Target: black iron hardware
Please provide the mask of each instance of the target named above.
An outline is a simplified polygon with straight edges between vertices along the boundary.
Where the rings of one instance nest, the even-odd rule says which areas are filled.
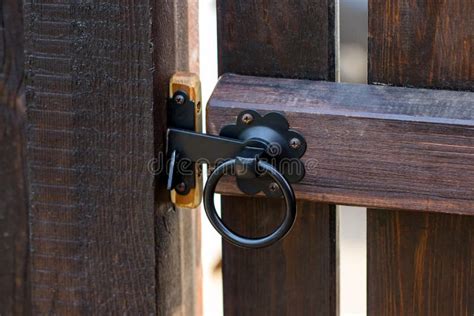
[[[178,194],[186,195],[194,186],[195,165],[207,164],[215,169],[210,175],[204,190],[203,198],[205,211],[211,223],[224,238],[235,245],[251,248],[265,247],[279,240],[291,229],[296,217],[296,205],[294,193],[290,183],[297,183],[304,177],[305,169],[301,159],[306,149],[306,141],[301,134],[289,128],[289,124],[283,114],[272,112],[262,116],[251,109],[240,113],[236,119],[236,124],[225,126],[217,136],[194,132],[194,105],[183,91],[177,91],[170,100],[169,119],[172,127],[167,130],[167,153],[169,161],[168,190],[175,189]],[[236,176],[237,185],[242,192],[252,195],[262,192],[269,197],[284,197],[286,206],[286,214],[284,220],[274,232],[261,238],[248,238],[238,235],[226,226],[218,215],[214,206],[213,197],[218,181],[225,175]]]

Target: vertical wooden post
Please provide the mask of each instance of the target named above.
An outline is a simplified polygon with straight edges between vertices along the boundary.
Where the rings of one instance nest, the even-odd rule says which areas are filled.
[[[200,249],[200,210],[175,209],[169,200],[169,193],[166,189],[166,177],[163,175],[157,179],[155,193],[157,200],[155,204],[156,227],[157,283],[157,311],[159,315],[200,315],[202,311],[202,295]],[[176,0],[172,1],[154,0],[153,7],[152,37],[154,45],[153,60],[155,69],[153,73],[154,89],[155,152],[157,156],[165,152],[166,118],[166,103],[169,88],[168,84],[171,77],[176,71],[188,71],[199,74],[198,15],[198,0]]]
[[[337,306],[336,289],[336,223],[334,206],[299,201],[297,221],[292,231],[285,239],[268,248],[256,250],[241,249],[223,242],[224,310],[226,315],[295,315],[304,314],[335,315]],[[219,61],[219,73],[234,73],[250,75],[329,80],[335,79],[334,1],[300,1],[296,3],[276,1],[232,1],[217,1]],[[266,233],[278,223],[282,214],[282,206],[279,200],[272,201],[255,198],[229,197],[222,197],[222,211],[224,221],[235,230],[249,236],[257,236]]]
[[[99,3],[77,2],[25,1],[25,22],[28,119],[28,159],[31,194],[30,222],[31,250],[31,282],[33,314],[93,313],[118,314],[126,312],[133,314],[156,313],[155,248],[154,215],[153,205],[154,197],[153,175],[148,169],[148,162],[154,157],[153,110],[153,67],[151,51],[150,8],[148,0],[139,0],[131,2],[105,0]]]
[[[165,106],[169,77],[176,70],[197,70],[196,40],[197,1],[136,0],[131,2],[105,0],[99,3],[84,1],[53,2],[45,0],[25,2],[26,93],[28,108],[28,165],[30,189],[30,233],[32,309],[34,314],[147,314],[180,315],[199,314],[199,292],[193,291],[199,284],[199,253],[197,249],[199,232],[198,217],[194,212],[175,211],[169,202],[167,191],[163,189],[161,178],[155,178],[153,158],[163,152],[166,123]]]
[[[455,215],[382,210],[369,210],[367,227],[368,251],[368,311],[370,315],[472,315],[474,311],[474,297],[473,293],[474,275],[472,264],[474,260],[474,217]],[[405,86],[462,90],[474,90],[472,66],[472,15],[474,5],[471,1],[455,0],[447,2],[439,1],[383,1],[369,0],[369,82]]]
[[[17,315],[28,314],[30,310],[28,287],[28,202],[25,145],[25,136],[26,110],[23,81],[24,69],[23,36],[23,24],[22,5],[20,1],[5,0],[0,3],[0,315]]]

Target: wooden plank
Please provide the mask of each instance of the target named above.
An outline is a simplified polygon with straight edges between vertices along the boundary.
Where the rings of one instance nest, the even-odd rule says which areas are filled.
[[[165,102],[169,79],[175,70],[198,71],[197,20],[198,1],[185,1],[159,1],[152,3],[157,7],[150,16],[151,7],[146,0],[129,5],[122,3],[104,3],[94,6],[79,4],[26,3],[27,15],[30,19],[28,56],[31,78],[28,92],[31,100],[29,115],[32,124],[30,137],[31,173],[35,197],[32,208],[34,247],[40,254],[33,258],[33,283],[35,307],[38,311],[84,311],[131,312],[170,314],[200,314],[199,216],[194,212],[175,212],[169,202],[168,195],[161,182],[154,188],[152,182],[154,177],[147,168],[149,161],[163,150],[163,132],[166,127]],[[122,38],[119,32],[124,26],[130,36]],[[52,251],[57,257],[44,255],[40,251]],[[65,291],[58,292],[65,283],[72,286]],[[154,55],[150,54],[149,43],[154,43]],[[100,296],[88,297],[104,288]],[[139,267],[129,266],[132,261]],[[160,70],[153,72],[153,65]],[[63,251],[69,256],[60,256]],[[149,29],[151,18],[153,27]]]
[[[156,180],[155,229],[157,268],[157,315],[202,315],[202,284],[201,280],[202,272],[201,263],[200,214],[199,210],[174,209],[169,199],[169,193],[166,189],[166,175],[162,174]],[[176,71],[189,71],[199,74],[198,15],[198,0],[179,0],[169,1],[161,0],[154,2],[153,12],[152,35],[154,42],[154,48],[153,59],[156,70],[153,74],[154,85],[155,153],[157,158],[165,152],[164,134],[166,136],[166,99],[168,98],[169,80]]]
[[[248,109],[256,110],[263,114],[270,111],[282,111],[288,119],[291,127],[303,134],[307,142],[307,150],[303,158],[306,168],[305,178],[300,183],[293,186],[298,198],[342,204],[470,214],[474,214],[474,93],[336,83],[288,79],[280,79],[230,75],[224,75],[218,83],[209,102],[208,110],[209,132],[217,135],[223,126],[234,123],[239,112]],[[223,182],[220,191],[227,194],[240,194],[233,181]]]
[[[316,80],[335,80],[335,30],[335,5],[333,0],[301,0],[298,4],[285,1],[276,1],[272,4],[234,0],[236,1],[217,1],[219,73],[235,73],[248,75],[311,79]]]
[[[17,1],[5,0],[0,3],[0,146],[0,287],[0,315],[21,315],[30,313],[28,285],[28,197],[26,182],[25,125],[26,123],[24,89],[22,80],[24,72],[23,64],[24,60],[23,47],[23,23],[21,2]]]
[[[376,210],[368,210],[367,238],[368,242],[368,310],[370,315],[474,315],[474,295],[472,288],[474,277],[472,266],[474,259],[474,246],[473,216],[468,216]],[[369,0],[369,82],[396,85],[473,91],[473,65],[471,52],[473,27],[471,14],[474,10],[474,3],[470,1],[455,0],[447,2],[439,1],[405,1],[399,0],[387,2]],[[459,213],[463,212],[466,207],[462,206]]]
[[[156,283],[154,195],[153,174],[147,169],[148,163],[154,156],[153,107],[153,64],[151,52],[150,7],[148,0],[138,0],[131,2],[106,0],[99,3],[45,1],[26,1],[25,11],[26,63],[27,80],[26,89],[28,104],[28,145],[31,199],[30,216],[32,313],[40,314],[154,314],[156,310]]]
[[[294,230],[282,241],[262,250],[243,250],[223,242],[223,266],[224,310],[226,315],[308,314],[317,311],[321,315],[335,315],[337,307],[336,278],[335,206],[329,205],[298,202],[298,215]],[[219,73],[235,72],[240,74],[330,80],[335,79],[334,0],[288,2],[284,1],[233,1],[217,1],[218,38],[219,50]],[[222,198],[222,217],[234,230],[258,234],[267,232],[270,225],[279,219],[276,202],[247,197],[226,197]],[[211,129],[215,118],[211,118],[207,126]]]
[[[321,315],[335,315],[336,302],[335,283],[334,277],[325,273],[335,274],[336,258],[334,248],[336,238],[334,209],[332,205],[315,203],[307,201],[298,201],[297,206],[298,218],[290,233],[274,246],[260,249],[243,249],[224,244],[223,260],[224,290],[224,314],[230,315],[311,315],[316,311]],[[225,219],[237,232],[246,236],[258,237],[269,233],[283,220],[284,204],[277,199],[269,200],[262,198],[246,198],[229,196],[222,199],[222,210],[226,210]]]
[[[472,283],[474,279],[474,273],[472,267],[474,259],[474,235],[472,231],[474,226],[474,216],[468,216],[414,212],[369,210],[367,226],[368,274],[368,314],[373,315],[472,315],[474,308]]]
[[[376,83],[417,87],[460,90],[474,90],[474,65],[472,61],[473,30],[472,13],[474,9],[474,3],[470,1],[459,0],[445,1],[409,1],[405,0],[385,1],[369,0],[369,68],[368,75],[370,83]]]

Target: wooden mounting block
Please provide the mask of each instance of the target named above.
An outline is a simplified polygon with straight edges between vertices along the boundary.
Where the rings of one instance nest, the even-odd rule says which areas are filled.
[[[419,89],[337,83],[287,79],[264,78],[226,74],[219,81],[208,103],[207,116],[207,131],[217,135],[222,127],[235,122],[235,118],[242,110],[253,109],[262,114],[272,111],[283,112],[293,128],[305,135],[308,147],[303,159],[306,165],[306,177],[298,184],[293,185],[297,197],[301,199],[349,205],[464,214],[474,214],[474,93],[468,92]],[[231,195],[242,195],[230,176],[217,188],[220,193]]]

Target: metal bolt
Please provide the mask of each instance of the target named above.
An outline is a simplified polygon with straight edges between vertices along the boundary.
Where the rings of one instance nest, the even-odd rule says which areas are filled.
[[[276,192],[278,189],[279,188],[277,183],[274,182],[270,183],[269,188],[269,190],[272,192]]]
[[[176,191],[180,193],[181,193],[185,192],[186,188],[186,184],[183,182],[182,182],[177,185],[176,186]]]
[[[254,119],[253,115],[249,113],[245,113],[242,117],[242,119],[241,119],[244,124],[250,124]]]
[[[179,105],[183,105],[185,102],[185,97],[183,95],[179,94],[175,95],[174,99],[175,103]]]
[[[297,138],[292,138],[289,143],[290,147],[295,150],[299,149],[301,146],[302,145],[300,140]]]

